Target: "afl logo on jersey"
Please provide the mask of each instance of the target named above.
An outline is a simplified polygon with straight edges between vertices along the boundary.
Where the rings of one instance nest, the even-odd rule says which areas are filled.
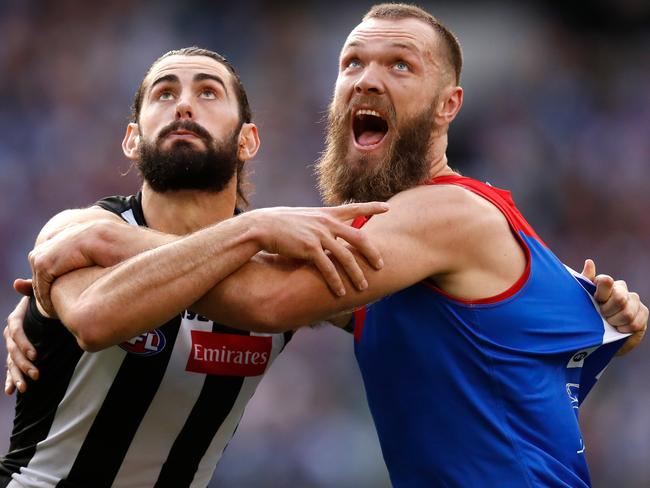
[[[133,338],[120,344],[120,347],[129,353],[144,356],[149,356],[157,354],[165,348],[166,344],[166,339],[162,331],[158,329],[153,330]]]
[[[573,356],[572,361],[577,362],[579,362],[585,359],[588,355],[588,353],[584,351],[578,353]]]
[[[582,368],[584,364],[585,359],[594,351],[599,347],[598,346],[578,351],[573,354],[567,365],[567,368]]]

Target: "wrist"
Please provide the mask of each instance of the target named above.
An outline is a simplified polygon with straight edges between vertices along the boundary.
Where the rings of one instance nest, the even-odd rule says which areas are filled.
[[[262,212],[258,210],[253,210],[240,215],[236,217],[240,222],[242,232],[242,236],[245,240],[254,244],[257,248],[258,252],[265,249],[268,238],[267,220],[263,218]]]

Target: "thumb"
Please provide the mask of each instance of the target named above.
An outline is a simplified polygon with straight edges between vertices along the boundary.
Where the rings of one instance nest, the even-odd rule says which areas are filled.
[[[33,296],[32,279],[19,279],[21,278],[15,280],[13,286],[16,291],[21,294],[27,296]]]
[[[595,280],[596,274],[596,267],[594,261],[591,259],[586,259],[581,274],[593,282]]]

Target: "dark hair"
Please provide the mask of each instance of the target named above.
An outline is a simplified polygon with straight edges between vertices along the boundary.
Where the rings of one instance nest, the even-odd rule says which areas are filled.
[[[418,6],[401,3],[384,3],[373,6],[364,16],[362,20],[365,21],[373,18],[386,19],[398,19],[413,18],[421,20],[430,25],[434,30],[440,36],[447,48],[448,60],[455,74],[455,83],[458,84],[460,80],[462,65],[462,53],[459,41],[455,35],[445,26],[433,16]]]
[[[143,78],[135,94],[131,110],[131,118],[132,122],[139,123],[139,119],[145,87],[145,79],[155,65],[165,58],[176,55],[185,56],[205,56],[213,59],[225,66],[232,75],[232,83],[239,107],[240,124],[252,122],[252,113],[246,92],[242,82],[233,65],[223,56],[213,51],[195,46],[192,46],[167,52],[154,61]],[[244,162],[239,162],[237,166],[237,207],[248,207],[248,201],[245,190],[248,185],[243,171],[244,167]]]
[[[176,55],[185,56],[205,56],[213,59],[225,66],[232,75],[233,85],[238,102],[240,115],[240,119],[242,123],[250,123],[252,119],[252,113],[246,92],[242,83],[233,65],[223,56],[213,51],[206,49],[193,46],[167,52],[161,56],[150,66],[137,91],[134,97],[133,104],[131,109],[132,113],[131,117],[133,122],[138,123],[145,88],[144,81],[155,65],[165,58]]]

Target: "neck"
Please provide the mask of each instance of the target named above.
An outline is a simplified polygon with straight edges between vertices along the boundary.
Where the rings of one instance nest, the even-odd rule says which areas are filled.
[[[194,190],[181,190],[163,193],[156,193],[145,180],[142,190],[142,205],[144,216],[150,228],[166,233],[178,235],[185,235],[233,216],[236,203],[236,177],[233,177],[227,186],[221,191],[217,193]]]
[[[455,175],[459,174],[450,167],[449,168],[446,152],[448,141],[447,133],[445,131],[443,134],[435,136],[433,139],[430,151],[430,163],[429,178],[432,179],[439,176],[451,175]]]

